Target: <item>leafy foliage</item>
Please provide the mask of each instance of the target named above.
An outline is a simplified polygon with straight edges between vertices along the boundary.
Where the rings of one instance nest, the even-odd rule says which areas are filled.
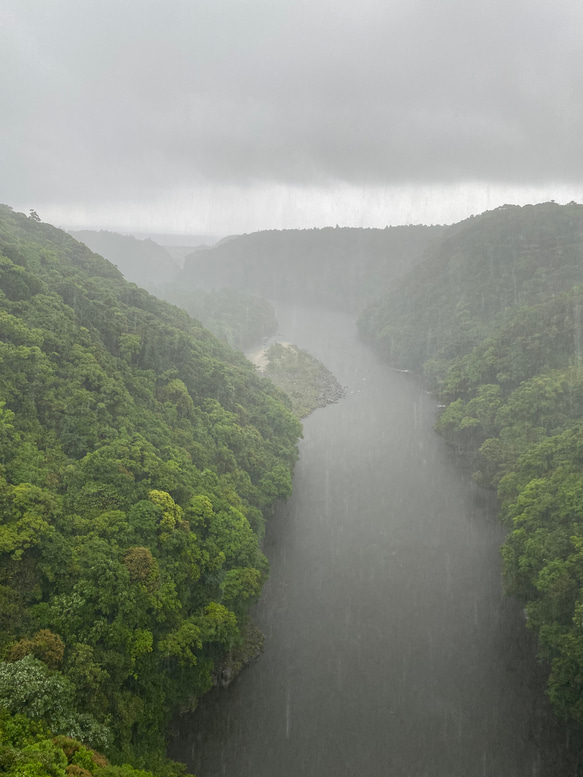
[[[36,722],[23,715],[10,715],[4,710],[0,710],[0,773],[15,777],[170,777],[170,768],[173,774],[180,775],[185,773],[179,764],[163,766],[155,775],[151,772],[133,768],[129,765],[112,766],[102,754],[86,746],[81,742],[73,738],[61,735],[56,736],[42,723]]]
[[[256,376],[252,365],[183,312],[125,281],[117,269],[65,233],[0,206],[0,500],[0,698],[14,721],[26,715],[53,730],[104,750],[113,763],[153,769],[161,777],[179,773],[163,763],[164,731],[173,712],[189,706],[212,685],[213,667],[240,642],[249,604],[256,598],[269,568],[260,548],[264,522],[277,500],[288,496],[301,428],[284,395],[270,383]],[[132,775],[131,767],[109,766],[91,771],[86,762],[63,762],[57,752],[54,768],[18,774],[79,774]],[[54,754],[41,736],[38,747]]]

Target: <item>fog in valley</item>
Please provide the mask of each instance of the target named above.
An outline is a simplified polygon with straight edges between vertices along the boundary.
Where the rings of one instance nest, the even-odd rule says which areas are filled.
[[[0,149],[0,486],[0,769],[13,776],[28,763],[52,775],[179,777],[181,766],[198,777],[357,777],[555,777],[583,775],[583,210],[583,87],[582,6],[575,2],[383,2],[143,1],[4,0],[0,5],[2,139]]]

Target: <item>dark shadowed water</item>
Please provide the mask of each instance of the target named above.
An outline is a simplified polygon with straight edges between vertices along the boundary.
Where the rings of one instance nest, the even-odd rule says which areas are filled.
[[[517,604],[501,596],[499,549],[503,536],[491,498],[476,488],[432,429],[436,404],[410,376],[391,371],[359,338],[348,315],[287,310],[278,313],[283,338],[308,349],[330,368],[349,392],[343,402],[317,411],[306,420],[292,497],[268,528],[265,550],[273,569],[254,617],[266,635],[265,653],[226,690],[213,691],[184,723],[171,753],[200,777],[557,777],[576,774],[574,763],[542,693],[543,674],[534,657],[534,645]]]

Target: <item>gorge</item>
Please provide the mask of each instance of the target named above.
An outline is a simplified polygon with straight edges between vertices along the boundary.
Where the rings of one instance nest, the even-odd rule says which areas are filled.
[[[336,776],[389,774],[393,777],[423,775],[457,777],[548,777],[574,773],[577,754],[566,747],[565,732],[555,721],[543,692],[546,672],[537,664],[535,639],[524,629],[524,618],[518,602],[502,597],[499,551],[504,532],[496,516],[494,496],[476,486],[443,441],[432,430],[437,404],[413,376],[391,370],[359,339],[351,315],[277,306],[280,329],[286,338],[311,351],[327,365],[347,389],[346,398],[307,417],[291,497],[268,528],[266,549],[273,571],[253,616],[266,635],[265,653],[227,689],[209,693],[193,716],[185,719],[170,752],[201,777]]]

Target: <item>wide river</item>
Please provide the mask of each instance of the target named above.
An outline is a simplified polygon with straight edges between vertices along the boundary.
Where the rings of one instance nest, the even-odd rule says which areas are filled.
[[[503,536],[491,497],[477,488],[432,428],[436,403],[411,376],[390,370],[358,337],[352,318],[341,313],[278,309],[282,339],[298,344],[320,358],[347,388],[347,398],[306,418],[292,497],[268,527],[265,551],[271,563],[271,575],[253,618],[266,635],[265,653],[226,690],[214,690],[182,725],[182,733],[171,749],[171,756],[185,762],[198,777],[544,777],[576,775],[573,757],[543,695],[544,675],[535,658],[535,647],[518,604],[502,596],[499,549]]]

